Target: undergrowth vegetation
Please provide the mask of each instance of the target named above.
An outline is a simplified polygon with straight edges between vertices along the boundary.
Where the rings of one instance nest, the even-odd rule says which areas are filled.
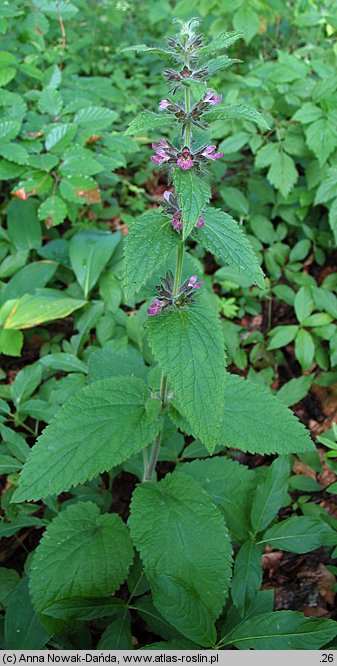
[[[2,648],[12,649],[312,649],[336,646],[337,626],[334,608],[337,567],[337,324],[337,146],[336,1],[196,0],[145,2],[122,1],[4,0],[0,5],[0,168],[1,190],[0,269],[0,425],[1,511],[0,588]]]

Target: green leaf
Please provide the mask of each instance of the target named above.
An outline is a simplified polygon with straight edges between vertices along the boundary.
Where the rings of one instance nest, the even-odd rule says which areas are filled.
[[[315,205],[322,203],[325,203],[336,197],[337,191],[337,168],[335,167],[329,169],[327,173],[327,177],[322,181],[316,193],[315,200]]]
[[[138,135],[147,130],[151,128],[151,130],[174,125],[175,121],[174,117],[170,114],[158,114],[148,111],[143,111],[131,122],[126,132],[126,135]]]
[[[19,331],[13,330],[8,330],[2,329],[0,332],[0,353],[10,356],[20,356],[22,347],[24,342],[23,332]]]
[[[264,534],[260,544],[268,544],[274,548],[288,552],[301,554],[309,552],[327,544],[335,533],[326,523],[321,520],[312,518],[307,516],[295,516],[271,526]]]
[[[41,225],[38,220],[36,212],[36,204],[32,200],[22,201],[16,199],[11,201],[7,208],[7,219],[8,233],[11,241],[17,249],[22,250],[36,249],[40,247],[42,243]],[[22,223],[24,219],[24,224]]]
[[[274,461],[268,469],[267,474],[263,481],[259,484],[256,490],[252,505],[251,514],[251,523],[254,533],[257,534],[266,528],[277,514],[284,502],[287,494],[288,486],[288,479],[290,475],[290,466],[287,456],[282,456]]]
[[[202,215],[205,221],[204,226],[194,231],[194,236],[207,250],[211,252],[222,261],[237,269],[239,273],[246,277],[263,288],[264,286],[264,274],[260,267],[253,249],[250,244],[246,236],[238,224],[231,216],[215,208],[206,208]]]
[[[118,351],[113,351],[107,348],[100,349],[90,354],[88,365],[88,384],[100,379],[109,378],[113,376],[136,376],[146,381],[148,372],[148,368],[146,367],[142,357],[138,350],[130,346],[124,350]]]
[[[83,290],[85,297],[87,297],[90,291],[96,283],[101,273],[111,257],[120,240],[120,232],[112,233],[108,231],[94,230],[96,231],[84,231],[80,232],[73,237],[70,242],[69,249],[70,262],[79,283]]]
[[[294,340],[299,329],[299,325],[286,325],[276,327],[270,331],[270,341],[268,345],[267,349],[270,350],[278,349],[287,345]]]
[[[257,13],[253,11],[251,7],[244,4],[240,8],[234,15],[233,19],[233,23],[235,30],[243,33],[244,37],[246,43],[249,43],[252,39],[259,31],[260,23],[259,17]]]
[[[112,645],[114,650],[132,650],[133,648],[132,637],[130,625],[131,621],[130,613],[124,611],[114,620],[107,626],[102,634],[97,647],[98,650],[110,650]]]
[[[125,579],[133,558],[133,551],[127,527],[117,514],[100,515],[99,508],[91,502],[80,502],[66,508],[53,521],[47,529],[34,554],[31,572],[31,593],[34,606],[44,625],[53,631],[64,628],[66,621],[53,619],[43,613],[55,601],[77,597],[98,597],[114,593]]]
[[[211,645],[215,637],[213,623],[221,612],[227,595],[231,565],[231,548],[223,517],[195,480],[179,472],[168,475],[158,483],[147,483],[137,487],[133,496],[129,522],[133,541],[142,558],[147,576],[154,588],[154,603],[164,618],[190,639],[202,645]]]
[[[160,266],[176,249],[180,241],[179,235],[174,230],[167,216],[156,210],[150,210],[142,215],[134,222],[130,228],[126,239],[125,248],[125,274],[124,281],[127,301],[134,292],[138,292],[143,285]]]
[[[74,311],[86,304],[86,301],[72,298],[63,295],[61,291],[50,289],[37,289],[35,294],[28,294],[14,301],[9,301],[5,304],[12,303],[12,310],[7,314],[4,324],[4,329],[24,329],[33,327],[45,322],[60,318],[66,317]]]
[[[107,128],[109,126],[117,119],[118,115],[116,112],[104,107],[96,106],[88,106],[79,110],[74,117],[74,122],[85,127],[85,129],[96,131]]]
[[[0,567],[0,603],[2,609],[6,607],[10,598],[20,581],[20,577],[16,570],[4,567]]]
[[[313,374],[309,375],[304,375],[300,377],[292,379],[283,385],[276,394],[277,398],[281,400],[287,407],[297,403],[305,397],[310,389],[314,378]]]
[[[313,339],[311,335],[308,331],[304,329],[300,329],[296,336],[295,341],[295,355],[301,366],[303,371],[308,370],[311,366],[313,362],[315,354],[315,344]]]
[[[74,138],[77,130],[77,126],[72,123],[60,124],[55,125],[48,134],[45,141],[45,145],[46,151],[54,150],[52,151],[62,154],[65,148],[69,146]]]
[[[186,171],[174,169],[174,181],[175,191],[179,198],[179,202],[183,220],[183,238],[185,240],[197,223],[205,207],[209,201],[211,194],[210,187],[198,176],[190,170]]]
[[[312,294],[310,287],[302,286],[296,294],[294,304],[295,311],[298,321],[301,323],[311,314],[314,308],[314,302]]]
[[[38,103],[38,108],[42,113],[46,113],[54,117],[59,115],[61,111],[63,104],[62,96],[57,90],[50,88],[46,88],[41,91]]]
[[[298,178],[298,173],[295,166],[294,160],[282,150],[280,150],[271,165],[267,174],[267,178],[274,187],[279,190],[284,198],[287,198],[290,192],[293,188]]]
[[[80,372],[86,374],[87,372],[87,366],[79,359],[73,354],[69,353],[52,353],[44,356],[40,358],[40,363],[44,366],[50,369],[55,370],[67,372]]]
[[[59,196],[52,195],[45,200],[40,206],[38,210],[38,216],[39,220],[48,220],[49,226],[57,226],[63,222],[67,215],[67,208],[63,200]]]
[[[45,429],[33,448],[20,477],[19,486],[13,497],[14,501],[19,502],[25,499],[37,499],[61,492],[88,480],[126,460],[153,441],[159,429],[159,421],[148,422],[145,409],[145,402],[150,398],[150,392],[140,378],[114,377],[110,379],[104,379],[85,387],[78,393],[67,401],[50,425]]]
[[[252,649],[259,650],[299,650],[318,649],[333,639],[337,634],[337,625],[334,621],[327,619],[306,618],[301,613],[293,611],[277,611],[250,618],[236,627],[223,641],[222,645],[231,645],[244,650]]]
[[[184,463],[182,469],[184,474],[187,474],[195,479],[209,495],[213,503],[223,512],[226,524],[232,536],[234,543],[245,541],[250,524],[251,497],[255,486],[253,471],[233,460],[223,457],[215,457],[207,460],[196,460],[190,463]]]
[[[322,118],[309,125],[308,129],[306,131],[306,137],[308,145],[318,159],[321,165],[324,164],[331,154],[335,149],[337,145],[337,134],[335,126],[327,118]]]
[[[15,77],[16,73],[16,68],[14,67],[7,66],[3,67],[2,65],[0,73],[0,85],[1,87],[6,85]]]
[[[237,40],[242,38],[242,34],[233,32],[225,32],[218,35],[214,40],[199,49],[201,54],[213,53],[219,50],[226,49],[233,45]]]
[[[63,599],[53,602],[44,609],[44,614],[56,619],[69,620],[90,620],[115,615],[121,608],[125,608],[125,604],[121,599],[114,597],[86,597],[82,596]]]
[[[38,363],[31,365],[27,365],[18,372],[11,386],[11,397],[17,409],[19,408],[20,404],[33,394],[41,382],[42,376],[42,370]]]
[[[302,105],[296,112],[293,117],[293,121],[294,120],[298,121],[303,124],[309,124],[321,118],[323,114],[322,109],[311,102],[307,102]]]
[[[6,301],[24,296],[27,293],[34,293],[37,288],[41,288],[45,286],[53,276],[58,266],[57,262],[46,260],[29,263],[18,271],[5,286],[1,292],[0,303],[2,304]]]
[[[20,165],[26,165],[28,160],[29,155],[25,148],[19,144],[15,143],[2,143],[0,146],[0,155],[6,159]]]
[[[49,635],[46,630],[41,624],[33,608],[29,592],[28,582],[28,578],[24,578],[15,589],[9,601],[5,621],[5,645],[7,649],[22,650],[39,650],[45,645],[49,638]]]
[[[224,412],[219,442],[227,446],[254,453],[279,453],[277,454],[314,450],[314,445],[311,440],[308,432],[291,411],[284,407],[276,397],[272,395],[268,389],[256,384],[253,384],[239,376],[225,374],[225,389]]]
[[[217,315],[212,311],[198,305],[194,305],[187,308],[176,310],[167,310],[148,320],[148,329],[149,341],[156,359],[161,367],[167,375],[175,397],[184,414],[191,423],[194,430],[211,452],[218,441],[223,403],[223,390],[225,363],[221,325]]]
[[[21,126],[21,122],[17,120],[0,120],[0,141],[8,141],[16,137],[19,131]]]
[[[237,555],[236,554],[231,591],[231,595],[234,603],[238,610],[243,614],[250,603],[254,601],[262,583],[262,553],[261,548],[257,546],[253,540],[247,540],[241,547]]]
[[[264,118],[257,110],[250,106],[245,104],[239,104],[237,105],[230,105],[226,107],[219,107],[215,110],[209,111],[203,114],[203,118],[205,118],[207,122],[222,120],[233,120],[241,119],[256,123],[258,125],[264,129],[270,129]]]

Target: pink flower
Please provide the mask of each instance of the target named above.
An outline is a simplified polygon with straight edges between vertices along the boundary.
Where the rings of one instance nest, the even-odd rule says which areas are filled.
[[[191,276],[188,282],[188,286],[196,289],[200,288],[203,284],[203,281],[201,281],[197,282],[197,276]]]
[[[222,94],[219,94],[216,98],[215,96],[215,92],[214,90],[207,93],[206,94],[203,100],[203,102],[213,105],[220,103],[222,100]]]
[[[178,166],[183,170],[187,170],[193,167],[193,160],[190,151],[187,149],[183,149],[183,150],[180,156],[177,161]]]
[[[159,104],[159,108],[162,110],[166,109],[169,105],[170,107],[170,102],[168,100],[164,99],[165,100],[161,100]]]
[[[171,193],[170,191],[165,191],[163,194],[163,199],[168,202],[170,201],[170,197]]]
[[[196,227],[199,228],[203,227],[205,224],[204,218],[200,217],[197,222]]]
[[[153,316],[160,313],[162,308],[164,307],[164,303],[158,299],[154,299],[150,305],[147,311],[147,313],[151,316]]]
[[[219,152],[215,153],[216,147],[215,145],[210,145],[212,146],[208,146],[202,151],[201,155],[208,159],[214,160],[219,159],[223,156],[223,152]]]
[[[161,140],[157,143],[152,143],[152,147],[154,151],[155,149],[156,155],[151,157],[151,161],[156,164],[160,164],[170,159],[170,155],[166,152],[165,153],[164,147],[165,149],[169,148],[169,145],[167,141],[163,139],[159,139]]]
[[[173,227],[176,231],[181,231],[183,228],[183,223],[182,216],[180,211],[178,211],[171,220],[171,223]]]

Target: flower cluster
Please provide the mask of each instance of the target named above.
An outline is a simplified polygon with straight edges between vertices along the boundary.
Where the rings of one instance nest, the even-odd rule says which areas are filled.
[[[163,202],[166,214],[172,216],[170,220],[173,228],[178,232],[182,231],[183,227],[182,211],[180,210],[177,197],[173,193],[169,191],[165,191],[163,197]],[[196,227],[200,228],[204,226],[205,222],[203,217],[199,217]]]
[[[215,160],[220,159],[223,155],[222,151],[216,152],[216,145],[203,146],[193,153],[188,147],[184,146],[182,150],[178,151],[174,146],[164,139],[160,139],[158,143],[153,143],[152,147],[156,154],[150,158],[155,165],[160,165],[164,163],[169,164],[176,164],[183,170],[188,170],[208,160]]]
[[[171,271],[168,271],[166,277],[162,279],[162,284],[156,288],[159,298],[154,298],[146,312],[151,316],[153,316],[160,313],[165,307],[170,306],[182,307],[183,306],[194,302],[194,294],[196,290],[203,286],[203,281],[198,281],[198,277],[194,275],[188,278],[181,286],[177,294],[174,294],[174,277]]]

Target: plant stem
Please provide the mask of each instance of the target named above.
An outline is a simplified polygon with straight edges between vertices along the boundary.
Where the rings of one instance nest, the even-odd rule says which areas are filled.
[[[153,444],[149,460],[146,465],[146,458],[144,455],[144,460],[145,466],[143,480],[145,482],[152,480],[156,465],[159,452],[162,434],[162,430],[160,430]],[[160,397],[162,410],[166,407],[167,385],[167,377],[163,372],[161,378],[160,393]]]
[[[178,293],[180,288],[182,272],[183,265],[184,249],[184,244],[182,240],[178,247],[177,256],[176,267],[174,280],[173,295],[177,296]]]

